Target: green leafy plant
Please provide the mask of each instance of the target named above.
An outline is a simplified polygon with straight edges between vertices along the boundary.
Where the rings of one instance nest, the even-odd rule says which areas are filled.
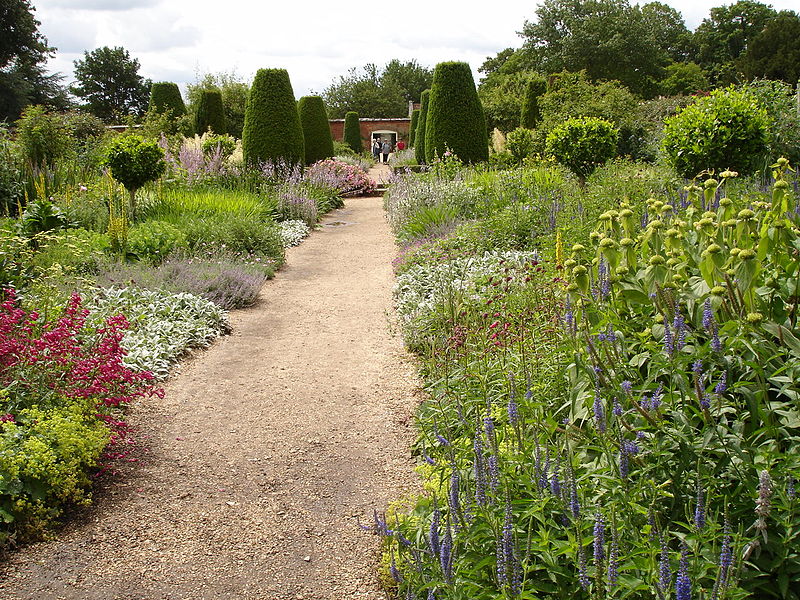
[[[24,110],[20,118],[16,123],[16,139],[24,160],[34,167],[51,166],[58,160],[69,155],[73,150],[73,143],[72,132],[62,116],[48,111],[45,107],[37,105],[31,105]]]
[[[323,99],[319,96],[303,96],[298,102],[298,110],[303,131],[305,148],[305,164],[310,165],[320,160],[334,156],[333,141]]]
[[[570,119],[555,128],[547,135],[546,152],[577,175],[582,182],[599,166],[616,154],[618,138],[618,132],[611,123],[602,119],[590,117]]]
[[[175,226],[163,221],[147,221],[128,229],[126,251],[140,260],[154,264],[158,264],[172,253],[187,248],[188,244],[185,234]]]
[[[526,85],[521,114],[521,127],[529,129],[536,129],[540,122],[542,117],[539,102],[540,97],[546,93],[547,89],[547,81],[542,77],[537,75],[530,78]]]
[[[662,148],[667,158],[681,176],[692,179],[705,170],[718,172],[728,169],[748,175],[757,169],[764,159],[769,141],[769,119],[766,111],[752,94],[732,88],[713,90],[710,95],[700,98],[666,121]]]
[[[534,133],[528,128],[520,127],[506,134],[506,149],[511,153],[518,163],[520,163],[534,152],[535,144]]]
[[[360,121],[358,113],[354,111],[348,111],[345,116],[343,140],[352,151],[357,154],[361,154],[363,151],[363,144],[360,127]]]

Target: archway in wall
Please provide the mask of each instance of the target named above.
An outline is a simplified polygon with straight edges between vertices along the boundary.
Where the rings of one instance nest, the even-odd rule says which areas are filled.
[[[370,142],[371,145],[377,137],[380,139],[382,144],[385,141],[389,141],[393,149],[396,144],[398,139],[398,135],[397,131],[387,130],[377,130],[372,132]]]

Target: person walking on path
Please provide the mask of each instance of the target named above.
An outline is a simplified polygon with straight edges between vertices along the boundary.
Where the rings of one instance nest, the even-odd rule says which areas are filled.
[[[382,154],[382,163],[388,163],[388,158],[391,151],[391,145],[388,140],[384,140],[381,148]]]
[[[381,142],[380,138],[376,137],[373,141],[372,148],[373,159],[378,162],[380,162],[381,146]]]

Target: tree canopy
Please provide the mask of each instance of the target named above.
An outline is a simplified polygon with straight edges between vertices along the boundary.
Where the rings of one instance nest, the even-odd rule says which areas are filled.
[[[432,71],[417,64],[415,60],[404,63],[394,59],[382,68],[370,63],[360,69],[352,68],[346,76],[340,76],[324,91],[323,95],[330,118],[344,118],[347,112],[354,111],[366,117],[377,118],[408,117],[408,101],[419,102],[422,91],[430,87],[432,80]]]
[[[78,83],[71,88],[72,93],[83,101],[89,112],[106,121],[123,118],[128,115],[142,116],[146,111],[149,101],[151,82],[139,75],[139,61],[131,57],[128,51],[121,47],[110,48],[106,46],[92,51],[84,51],[84,57],[75,61],[75,77]]]
[[[24,107],[30,104],[41,104],[60,109],[67,108],[69,103],[66,93],[61,84],[62,76],[58,74],[46,74],[44,64],[48,58],[54,54],[55,49],[49,46],[47,40],[39,31],[40,22],[34,17],[34,8],[28,0],[4,0],[0,5],[0,86],[0,121],[7,119],[16,119]]]
[[[792,84],[797,83],[800,78],[800,16],[793,11],[782,11],[774,18],[767,22],[763,30],[756,35],[749,44],[746,52],[740,61],[741,68],[747,79],[765,78],[779,80]]]

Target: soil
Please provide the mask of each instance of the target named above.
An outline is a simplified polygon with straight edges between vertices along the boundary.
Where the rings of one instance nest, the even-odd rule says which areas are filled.
[[[0,564],[0,599],[283,599],[338,600],[386,598],[378,578],[379,539],[358,527],[371,521],[372,513],[416,488],[409,447],[413,436],[411,415],[421,395],[413,361],[390,326],[393,244],[379,196],[347,199],[346,207],[332,212],[303,244],[289,251],[287,265],[263,289],[257,306],[230,314],[233,332],[185,363],[165,387],[167,397],[144,400],[133,406],[128,417],[146,450],[121,469],[125,472],[99,487],[93,506],[79,511],[52,539],[16,550]],[[387,168],[379,165],[371,175],[385,179]]]

